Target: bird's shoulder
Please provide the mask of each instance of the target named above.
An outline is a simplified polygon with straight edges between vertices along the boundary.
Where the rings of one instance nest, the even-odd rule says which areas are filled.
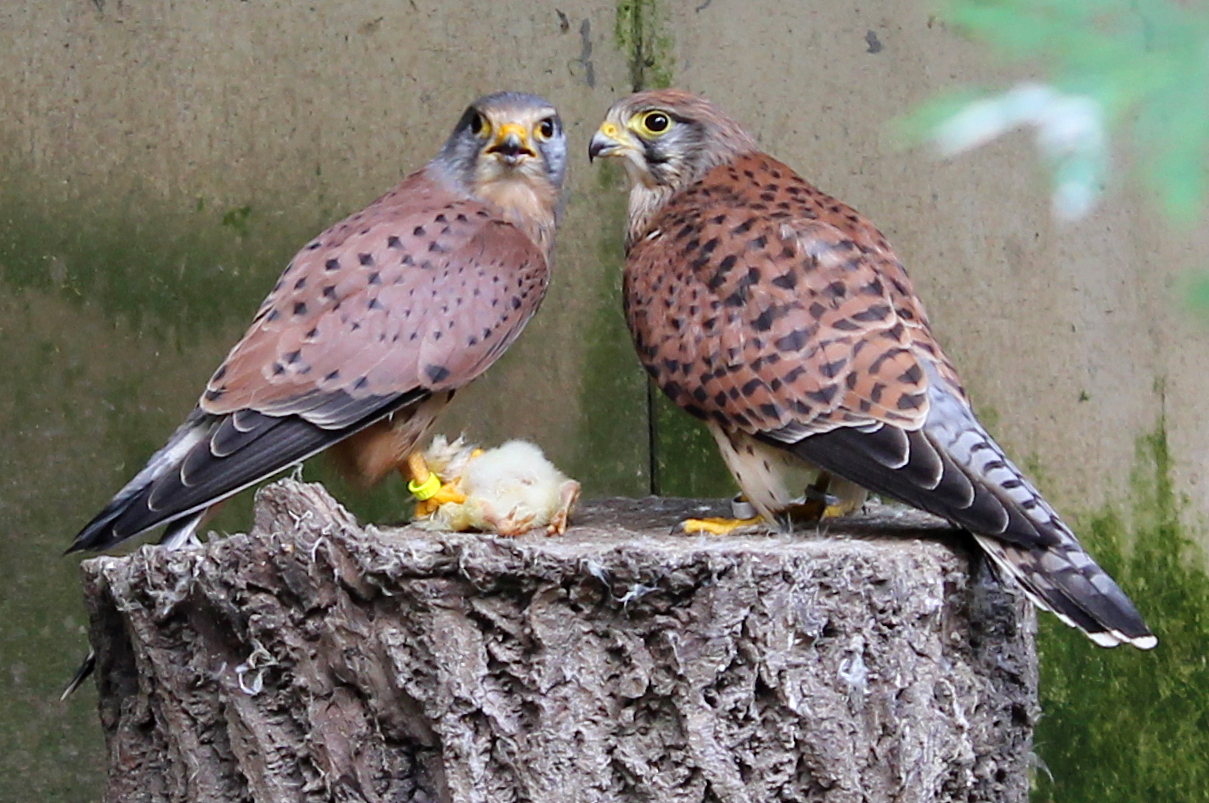
[[[764,154],[754,152],[712,169],[697,182],[672,196],[653,220],[647,234],[631,246],[627,262],[628,278],[636,285],[659,284],[668,273],[686,282],[704,282],[711,291],[731,301],[734,306],[746,306],[750,291],[758,287],[761,294],[785,305],[826,297],[834,308],[842,298],[882,298],[908,322],[926,323],[926,316],[904,267],[882,233],[859,212],[804,180],[791,168]]]
[[[956,374],[933,337],[923,307],[899,259],[879,230],[856,210],[811,185],[785,165],[763,154],[749,154],[712,170],[697,183],[668,200],[646,238],[633,245],[627,265],[627,301],[631,326],[651,329],[638,339],[652,350],[670,348],[659,335],[662,317],[669,317],[675,328],[716,344],[731,365],[742,354],[754,370],[730,370],[733,376],[706,384],[735,384],[717,392],[738,392],[760,402],[741,419],[767,431],[794,422],[797,428],[863,424],[874,418],[915,426],[926,409],[927,374],[919,361],[927,359],[961,392]],[[691,349],[710,357],[704,344]],[[653,307],[643,299],[658,299]]]
[[[544,253],[520,230],[498,216],[489,206],[420,170],[364,208],[329,227],[298,252],[260,307],[250,327],[212,377],[200,403],[212,413],[245,407],[269,408],[304,394],[342,389],[358,393],[392,393],[407,385],[438,383],[449,378],[454,338],[463,336],[449,321],[491,322],[464,335],[462,345],[477,372],[484,343],[494,336],[509,338],[513,322],[535,309],[549,279]],[[515,304],[519,307],[506,320],[486,310]]]
[[[809,256],[829,249],[833,262],[844,251],[851,258],[869,254],[888,263],[885,267],[901,267],[886,237],[861,213],[806,181],[791,168],[763,153],[751,153],[713,168],[696,182],[672,195],[653,219],[646,234],[631,246],[630,258],[640,259],[692,252],[698,266],[703,268],[731,256],[741,260],[746,253],[757,255],[785,241],[811,244]],[[798,258],[782,247],[775,250],[783,261]],[[904,275],[903,285],[909,290],[909,282]]]
[[[321,275],[349,268],[358,271],[372,262],[394,263],[402,269],[419,265],[431,268],[447,261],[444,257],[474,245],[475,241],[490,238],[494,246],[524,257],[540,256],[541,252],[521,230],[503,219],[491,206],[444,180],[429,167],[412,174],[363,209],[330,226],[300,250],[283,273],[283,280],[292,273]],[[284,281],[275,291],[289,284]]]

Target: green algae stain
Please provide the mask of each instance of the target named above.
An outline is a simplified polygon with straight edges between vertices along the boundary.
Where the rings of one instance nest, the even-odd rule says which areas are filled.
[[[1185,505],[1174,489],[1165,423],[1161,420],[1155,432],[1139,440],[1127,509],[1107,508],[1085,518],[1078,534],[1100,564],[1117,579],[1136,604],[1159,639],[1159,646],[1149,653],[1122,646],[1109,651],[1093,647],[1086,638],[1046,615],[1040,616],[1041,696],[1043,715],[1036,732],[1035,749],[1047,768],[1037,773],[1033,798],[1038,803],[1135,803],[1139,801],[1201,801],[1209,795],[1209,581],[1203,557],[1183,520]]]
[[[619,0],[616,7],[615,24],[615,44],[620,51],[625,54],[629,65],[631,86],[634,91],[668,87],[672,85],[674,56],[668,13],[657,0]]]
[[[64,199],[60,188],[5,163],[0,175],[0,372],[6,379],[0,410],[6,424],[0,436],[0,475],[4,480],[5,527],[0,547],[0,623],[0,729],[8,736],[0,760],[0,783],[15,800],[90,800],[103,785],[105,757],[90,686],[63,706],[56,695],[87,649],[76,560],[60,556],[74,534],[166,439],[192,406],[206,377],[245,327],[291,255],[324,224],[314,207],[272,218],[257,213],[271,202],[256,199],[230,207],[191,196],[174,198],[134,190]],[[246,530],[250,521],[251,493],[235,497],[214,525],[219,530]]]
[[[621,273],[624,260],[623,237],[626,215],[623,177],[620,169],[608,162],[599,166],[597,191],[600,199],[600,239],[597,250],[600,273],[593,291],[595,312],[586,327],[587,349],[580,395],[581,422],[576,436],[576,455],[567,466],[568,473],[583,480],[585,496],[621,495],[644,495],[650,492],[650,468],[651,460],[645,377],[636,359],[622,313],[621,294]]]
[[[647,474],[650,492],[670,496],[727,496],[734,493],[735,487],[711,437],[703,425],[674,406],[661,392],[647,385],[644,389],[645,408],[644,413],[652,452]],[[630,69],[631,87],[634,91],[672,86],[673,80],[674,49],[668,10],[655,0],[620,0],[616,6],[615,29],[615,44],[625,56]],[[620,249],[624,222],[624,212],[620,217],[613,246],[619,268],[624,259]],[[620,310],[620,299],[608,301]],[[620,336],[629,345],[628,333]]]
[[[571,466],[573,475],[586,479],[585,491],[591,495],[612,494],[642,495],[649,493],[671,496],[728,496],[734,493],[734,485],[705,426],[675,406],[648,381],[637,360],[622,312],[621,275],[624,262],[623,235],[626,217],[623,174],[616,166],[606,162],[599,171],[599,196],[608,200],[598,253],[603,269],[597,291],[596,313],[588,332],[589,347],[581,403],[583,422],[577,438],[582,459]]]
[[[12,290],[51,291],[76,302],[93,304],[113,320],[124,320],[136,329],[147,327],[158,335],[184,337],[203,332],[228,331],[237,336],[296,249],[322,227],[311,215],[270,226],[259,221],[250,204],[220,211],[200,200],[172,200],[132,190],[122,197],[52,202],[45,199],[48,193],[34,182],[23,183],[10,177],[0,184],[0,280]]]
[[[979,421],[990,434],[994,437],[998,432],[999,425],[1001,420],[1001,415],[999,411],[995,406],[987,404],[976,403],[974,406]]]
[[[241,237],[247,237],[250,232],[249,218],[251,218],[252,208],[249,204],[226,211],[223,215],[221,221],[222,226],[232,229]]]
[[[655,397],[657,474],[660,494],[668,496],[706,497],[726,497],[736,493],[737,487],[721,457],[714,439],[703,424],[677,407],[663,394],[657,391]]]

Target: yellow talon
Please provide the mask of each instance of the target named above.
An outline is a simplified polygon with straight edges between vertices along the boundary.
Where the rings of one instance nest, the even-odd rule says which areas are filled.
[[[823,519],[847,516],[861,508],[865,500],[865,493],[852,483],[846,483],[833,477],[826,472],[820,472],[814,483],[807,488],[805,501],[798,504],[791,505],[786,512],[793,520],[804,522],[817,522]],[[854,489],[860,493],[853,493]]]
[[[466,496],[462,493],[458,481],[442,485],[438,480],[438,489],[427,497],[422,499],[418,495],[414,513],[416,518],[428,518],[439,508],[448,503],[462,504],[466,502]]]
[[[456,481],[455,482],[442,485],[433,495],[428,501],[437,507],[450,503],[462,504],[466,502],[467,497],[460,489],[460,483]]]
[[[466,496],[460,491],[458,481],[443,484],[441,478],[429,469],[424,457],[418,452],[413,452],[407,459],[408,470],[412,477],[407,484],[408,489],[417,501],[415,512],[416,518],[425,518],[430,516],[441,506],[448,503],[465,503]]]
[[[681,526],[686,534],[697,534],[706,533],[716,535],[728,535],[740,528],[758,525],[764,520],[758,516],[749,519],[715,518],[687,519],[681,522]]]

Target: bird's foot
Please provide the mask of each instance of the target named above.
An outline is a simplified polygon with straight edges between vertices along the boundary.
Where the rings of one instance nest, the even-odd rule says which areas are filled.
[[[563,535],[567,529],[571,512],[579,498],[581,489],[580,483],[574,480],[567,480],[560,488],[559,506],[555,511],[546,528],[547,535]]]
[[[484,521],[490,526],[491,530],[503,537],[515,538],[524,535],[533,529],[537,516],[533,511],[522,512],[514,508],[505,515],[500,515],[494,512],[489,504],[483,503],[482,508]]]
[[[735,518],[711,517],[696,519],[691,518],[680,522],[681,529],[687,534],[699,534],[728,535],[745,528],[761,526],[765,521],[759,515],[751,518],[739,519]]]
[[[461,504],[466,502],[467,496],[461,491],[459,482],[455,481],[448,483],[440,484],[432,494],[422,499],[417,498],[415,513],[416,518],[428,518],[438,509],[448,503]]]
[[[460,483],[456,481],[443,484],[433,496],[428,500],[438,506],[450,503],[462,504],[466,502],[467,496],[460,490]]]
[[[837,505],[831,504],[825,499],[808,499],[804,502],[792,505],[779,514],[786,520],[796,522],[814,523],[830,516],[836,516],[841,514]]]
[[[415,511],[415,518],[428,518],[443,505],[451,503],[461,504],[466,501],[466,496],[461,491],[459,481],[444,482],[435,472],[430,470],[422,454],[416,450],[408,456],[406,465],[411,478],[406,486],[417,501]]]
[[[814,503],[809,501],[801,505],[796,505],[790,508],[790,515],[796,520],[815,522],[824,519],[848,516],[860,510],[864,504],[863,500],[859,501],[839,499],[829,494],[827,499]]]
[[[833,487],[833,483],[838,486],[842,479],[837,483],[835,478],[825,472],[821,472],[816,481],[806,489],[804,500],[789,507],[782,515],[789,521],[812,523],[817,523],[823,519],[845,516],[860,508],[864,502],[864,494],[857,495],[845,492],[842,496],[829,491],[842,489]],[[851,484],[847,483],[841,488],[846,491]]]

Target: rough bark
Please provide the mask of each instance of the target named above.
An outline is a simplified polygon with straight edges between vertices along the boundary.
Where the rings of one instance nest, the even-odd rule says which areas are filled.
[[[510,538],[361,526],[318,486],[284,481],[260,491],[254,531],[173,552],[148,547],[124,558],[101,557],[84,563],[102,717],[110,758],[107,801],[665,801],[669,803],[763,801],[1025,801],[1037,681],[1031,610],[997,587],[957,533],[922,515],[884,507],[818,535],[692,538],[670,533],[670,525],[696,508],[684,500],[611,500],[587,504],[566,536]]]

